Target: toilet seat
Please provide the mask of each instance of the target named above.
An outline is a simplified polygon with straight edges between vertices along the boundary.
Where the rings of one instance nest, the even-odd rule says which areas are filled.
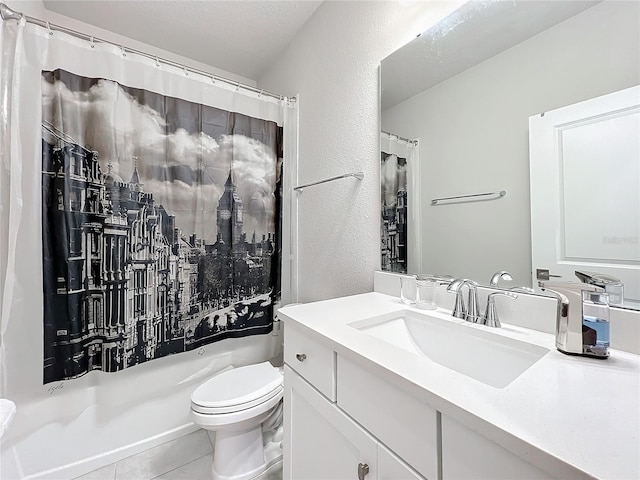
[[[195,423],[205,429],[211,428],[216,429],[222,428],[234,430],[241,430],[245,428],[249,425],[258,425],[268,417],[272,409],[282,400],[284,387],[280,387],[271,398],[253,407],[242,410],[231,411],[227,413],[215,414],[201,413],[194,408],[197,406],[192,403],[190,415],[192,420]]]
[[[225,414],[246,410],[266,402],[274,397],[282,394],[283,386],[283,378],[282,373],[268,362],[264,362],[259,364],[249,365],[224,372],[212,378],[198,387],[191,396],[192,410],[199,413],[207,415]]]
[[[242,404],[216,407],[204,406],[196,403],[192,401],[192,410],[199,413],[211,415],[224,414],[238,412],[249,409],[269,401],[272,398],[282,394],[283,390],[282,385],[279,385],[272,391],[258,398]]]

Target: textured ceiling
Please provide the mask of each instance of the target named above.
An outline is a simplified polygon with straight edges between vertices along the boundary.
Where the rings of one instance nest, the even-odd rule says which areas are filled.
[[[72,0],[43,0],[46,9],[93,25],[251,79],[257,79],[264,70],[284,49],[323,1],[270,0],[194,1],[161,0],[137,1]]]

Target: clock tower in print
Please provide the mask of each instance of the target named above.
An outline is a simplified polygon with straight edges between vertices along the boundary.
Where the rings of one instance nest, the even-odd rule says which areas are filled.
[[[225,184],[225,190],[219,201],[217,209],[217,223],[218,241],[222,240],[228,248],[232,248],[240,241],[243,231],[243,203],[237,192],[236,186],[233,181],[233,177],[230,170],[229,176]]]

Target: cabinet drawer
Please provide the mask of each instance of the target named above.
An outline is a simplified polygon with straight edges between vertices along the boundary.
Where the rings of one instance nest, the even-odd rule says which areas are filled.
[[[342,356],[338,356],[337,362],[338,394],[337,403],[340,408],[362,425],[397,455],[409,464],[420,474],[431,480],[436,480],[438,476],[438,415],[435,409],[360,366]]]
[[[336,400],[336,363],[334,351],[321,343],[311,338],[294,327],[285,324],[284,362],[298,373],[334,403]]]

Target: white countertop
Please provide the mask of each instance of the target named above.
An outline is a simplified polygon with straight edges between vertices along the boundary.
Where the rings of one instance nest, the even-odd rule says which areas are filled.
[[[565,355],[555,349],[554,335],[505,324],[499,329],[490,329],[495,333],[548,348],[550,352],[503,389],[492,387],[419,356],[359,331],[347,324],[357,320],[410,308],[400,302],[399,298],[379,293],[368,293],[359,295],[281,308],[278,313],[285,323],[305,327],[314,338],[327,344],[339,354],[353,359],[447,415],[558,478],[593,477],[603,479],[640,480],[640,356],[615,350],[607,360]],[[448,311],[439,309],[431,314],[472,328],[489,329],[482,325],[476,325],[451,317]]]

